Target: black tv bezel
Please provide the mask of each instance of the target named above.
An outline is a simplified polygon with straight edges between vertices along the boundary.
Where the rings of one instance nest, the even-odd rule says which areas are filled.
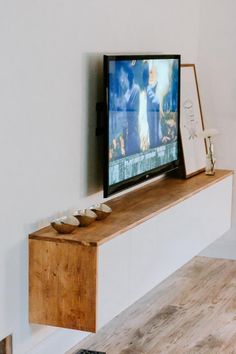
[[[103,94],[104,110],[104,165],[103,186],[104,198],[108,197],[124,190],[165,173],[178,169],[180,162],[181,143],[180,138],[180,82],[181,60],[181,55],[177,54],[157,54],[137,55],[104,55],[103,62],[103,76],[104,84],[103,86],[104,90]],[[109,61],[120,60],[118,61],[127,60],[144,60],[146,59],[148,60],[153,59],[176,59],[179,61],[178,84],[178,116],[177,128],[178,154],[178,159],[177,159],[166,164],[132,177],[120,182],[113,185],[109,185],[109,101],[108,103],[109,97],[108,93],[109,83]]]

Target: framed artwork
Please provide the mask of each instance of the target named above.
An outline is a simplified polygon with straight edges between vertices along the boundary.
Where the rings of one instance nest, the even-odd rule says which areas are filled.
[[[181,87],[180,110],[180,130],[182,145],[185,173],[185,177],[187,178],[205,170],[206,152],[206,147],[204,138],[202,132],[204,128],[201,106],[196,73],[195,64],[181,64]]]

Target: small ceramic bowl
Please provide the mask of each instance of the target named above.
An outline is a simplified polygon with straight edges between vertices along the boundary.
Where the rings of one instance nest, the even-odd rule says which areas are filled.
[[[95,212],[97,216],[97,220],[102,220],[104,219],[111,214],[112,210],[108,205],[104,204],[96,204],[92,206],[91,207],[90,209],[94,212]]]
[[[89,225],[95,221],[97,217],[97,215],[92,210],[88,209],[82,209],[84,210],[80,210],[75,214],[74,215],[79,221],[80,222],[80,226],[85,227]]]
[[[66,216],[58,219],[53,220],[51,223],[51,225],[58,233],[63,234],[68,234],[73,232],[79,225],[79,220],[73,216]]]

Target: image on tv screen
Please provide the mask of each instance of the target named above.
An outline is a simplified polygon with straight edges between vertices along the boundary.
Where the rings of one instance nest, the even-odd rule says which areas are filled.
[[[121,182],[146,172],[167,164],[178,159],[178,143],[177,139],[178,119],[179,71],[179,63],[178,59],[162,59],[132,60],[110,60],[108,69],[109,71],[108,91],[109,131],[109,184],[110,186]]]

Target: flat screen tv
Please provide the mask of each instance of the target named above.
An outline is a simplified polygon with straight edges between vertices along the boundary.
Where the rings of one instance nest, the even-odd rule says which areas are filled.
[[[139,55],[119,56],[104,56],[105,136],[104,197],[106,197],[150,178],[178,168],[179,162],[179,150],[180,141],[179,137],[180,95],[180,55]]]

